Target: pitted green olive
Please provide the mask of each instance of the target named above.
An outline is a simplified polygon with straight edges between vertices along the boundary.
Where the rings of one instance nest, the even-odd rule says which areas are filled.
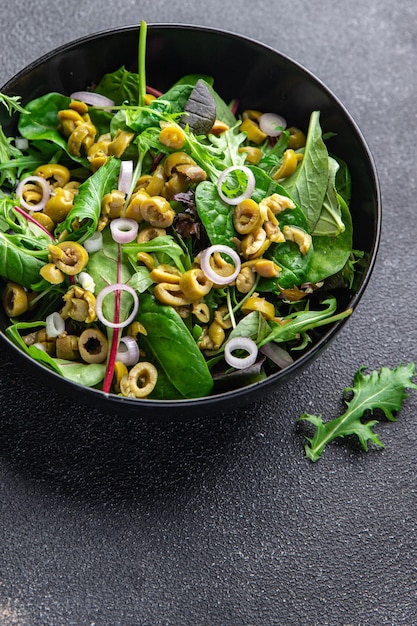
[[[183,130],[177,125],[172,124],[164,125],[160,132],[159,137],[159,141],[164,145],[175,150],[180,150],[184,146],[185,140],[185,135]]]
[[[81,334],[78,341],[78,347],[81,358],[88,363],[101,363],[106,359],[108,351],[108,342],[106,336],[98,329],[92,327],[84,330]]]
[[[55,264],[51,262],[44,265],[40,270],[40,275],[51,284],[56,285],[61,284],[65,279],[64,274]]]
[[[166,228],[172,225],[175,216],[175,212],[168,201],[163,196],[153,196],[144,200],[141,206],[141,213],[144,220],[154,227],[161,228]]]
[[[71,191],[57,186],[53,195],[49,199],[46,204],[43,212],[46,215],[57,224],[63,221],[73,207],[74,195]]]
[[[78,336],[74,335],[67,335],[65,334],[58,337],[55,344],[56,354],[57,358],[68,360],[78,360],[79,356],[78,343]]]
[[[144,398],[148,396],[153,390],[156,384],[158,377],[158,372],[154,365],[148,362],[143,361],[136,364],[129,372],[127,376],[123,376],[120,382],[120,390],[123,396],[129,397]]]
[[[197,301],[207,295],[213,286],[213,284],[207,277],[203,271],[199,268],[194,268],[187,271],[180,276],[179,284],[182,291],[186,298],[192,301]]]
[[[50,163],[48,164],[42,165],[37,168],[34,173],[35,176],[40,176],[46,179],[52,188],[62,187],[69,182],[70,178],[70,170],[65,166],[61,165],[57,163]]]
[[[61,271],[68,275],[75,275],[82,271],[87,264],[88,260],[88,253],[82,245],[74,241],[67,241],[48,246],[48,250],[50,254],[50,261],[56,265]]]
[[[248,198],[239,203],[234,209],[233,220],[235,230],[240,234],[245,235],[251,232],[263,224],[259,205],[252,199]]]
[[[28,307],[28,298],[27,293],[23,287],[14,282],[9,281],[6,285],[2,298],[4,310],[9,317],[16,317],[21,315],[27,311]]]

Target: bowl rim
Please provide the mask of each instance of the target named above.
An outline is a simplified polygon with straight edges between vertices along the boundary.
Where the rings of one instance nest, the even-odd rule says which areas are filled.
[[[260,390],[269,391],[285,380],[302,371],[335,337],[352,316],[348,316],[329,327],[319,340],[291,364],[262,380],[239,388],[202,397],[165,400],[157,399],[132,399],[85,386],[67,379],[38,362],[34,361],[17,346],[0,330],[0,339],[37,371],[41,368],[58,381],[59,392],[74,394],[74,390],[81,402],[110,413],[127,411],[140,415],[142,408],[145,412],[162,410],[186,416],[189,409],[198,407],[204,415],[218,411],[226,401],[237,407],[259,396]],[[197,31],[239,40],[255,46],[280,57],[312,80],[341,110],[356,134],[368,163],[371,174],[375,199],[375,221],[372,246],[367,254],[368,262],[359,286],[349,300],[349,306],[354,313],[371,278],[375,265],[381,238],[382,219],[381,192],[376,164],[368,144],[359,126],[341,100],[319,77],[298,61],[275,48],[256,39],[230,30],[196,24],[153,22],[146,25],[149,30],[174,30]],[[14,83],[50,59],[86,43],[122,32],[139,31],[140,24],[130,24],[96,31],[84,36],[75,38],[50,50],[28,64],[20,70],[0,87],[0,91],[11,91]]]

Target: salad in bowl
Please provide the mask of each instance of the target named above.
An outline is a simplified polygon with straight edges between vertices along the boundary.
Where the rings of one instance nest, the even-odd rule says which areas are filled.
[[[345,293],[354,293],[368,259],[366,251],[355,248],[351,172],[345,158],[331,149],[333,131],[322,131],[320,108],[312,108],[303,125],[277,105],[266,108],[224,95],[213,77],[204,71],[184,73],[163,90],[154,85],[146,67],[148,25],[142,23],[138,32],[138,62],[134,72],[123,64],[70,93],[52,89],[23,101],[19,94],[1,93],[0,105],[17,120],[12,135],[0,130],[0,271],[5,337],[32,361],[68,382],[134,403],[139,401],[178,402],[219,396],[256,386],[292,366],[332,328],[350,316],[353,307]]]

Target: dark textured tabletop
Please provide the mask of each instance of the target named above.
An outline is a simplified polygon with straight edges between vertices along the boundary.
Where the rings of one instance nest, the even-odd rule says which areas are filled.
[[[334,418],[343,408],[341,393],[360,366],[377,369],[415,361],[417,340],[416,201],[417,4],[412,0],[290,1],[172,2],[130,0],[52,3],[45,0],[10,2],[0,0],[0,85],[39,56],[68,41],[96,31],[127,24],[180,22],[221,27],[256,39],[285,53],[315,73],[344,103],[363,132],[377,165],[381,186],[383,213],[382,239],[376,266],[367,290],[352,318],[324,353],[300,375],[261,401],[240,411],[185,422],[145,423],[135,418],[102,414],[54,392],[38,393],[38,384],[2,344],[0,369],[0,624],[6,626],[270,626],[412,626],[417,624],[417,483],[416,474],[417,392],[410,392],[395,424],[383,419],[376,429],[386,448],[363,451],[351,441],[330,444],[317,464],[304,459],[303,434],[295,419],[304,411]]]

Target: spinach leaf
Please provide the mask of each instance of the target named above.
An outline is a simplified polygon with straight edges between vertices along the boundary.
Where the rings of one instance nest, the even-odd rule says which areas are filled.
[[[231,128],[235,126],[237,122],[236,116],[232,113],[230,106],[225,102],[214,88],[210,87],[210,83],[208,86],[211,92],[216,104],[216,118],[224,122]]]
[[[351,196],[351,175],[348,166],[345,161],[338,157],[333,156],[332,158],[336,160],[339,165],[339,168],[336,175],[335,182],[336,189],[338,193],[343,199],[349,207]]]
[[[150,277],[150,272],[147,267],[143,266],[139,266],[136,270],[132,277],[129,279],[128,284],[139,293],[143,293],[152,285],[154,281]]]
[[[306,216],[308,224],[308,232],[312,232],[320,216],[328,184],[328,154],[327,149],[323,141],[321,129],[319,122],[319,111],[314,111],[311,116],[307,136],[306,144],[304,152],[304,157],[293,174],[282,181],[282,185],[301,208]]]
[[[197,185],[195,193],[195,200],[198,214],[205,229],[212,245],[223,244],[235,247],[231,240],[235,235],[235,231],[233,223],[233,208],[223,202],[219,196],[216,185],[210,181],[203,181]]]
[[[302,283],[310,265],[313,253],[312,247],[304,256],[300,251],[298,245],[290,241],[279,243],[273,243],[263,256],[272,260],[282,269],[278,279],[260,279],[257,287],[258,291],[268,291],[279,292],[278,285],[282,288],[289,288]],[[278,182],[272,179],[267,172],[256,166],[249,166],[255,176],[256,185],[252,197],[258,203],[264,198],[276,193],[290,198],[288,191]],[[307,232],[308,228],[307,220],[303,212],[295,201],[295,208],[285,210],[277,216],[281,231],[285,225],[297,227]]]
[[[154,364],[158,371],[158,376],[156,384],[153,390],[148,397],[151,399],[169,400],[178,399],[183,399],[184,397],[174,385],[173,385],[163,369],[160,366],[158,370],[158,364],[157,362]]]
[[[143,293],[137,319],[143,324],[147,331],[147,335],[141,338],[146,352],[152,354],[164,371],[173,386],[186,398],[201,397],[209,395],[213,387],[213,381],[206,362],[187,327],[182,319],[172,307],[160,304],[151,296]]]
[[[268,323],[262,314],[257,311],[253,311],[243,317],[235,327],[229,334],[228,340],[237,337],[242,337],[251,338],[257,344],[270,335],[271,329]]]
[[[341,211],[336,190],[336,177],[339,165],[336,160],[329,158],[328,163],[329,163],[328,182],[321,212],[317,221],[311,234],[321,236],[336,236],[343,231],[345,227],[341,217]]]
[[[195,84],[191,82],[187,83],[178,82],[160,97],[166,102],[170,103],[172,112],[175,113],[182,114],[185,106],[191,94]],[[197,80],[195,82],[199,79],[196,76]]]
[[[96,296],[104,287],[119,282],[118,277],[120,267],[120,282],[127,283],[131,277],[132,274],[129,263],[123,257],[119,258],[119,245],[113,240],[110,229],[108,228],[103,231],[103,247],[96,252],[90,254],[86,270],[93,278],[95,285],[95,292]],[[130,294],[125,291],[120,291],[120,320],[128,318],[132,303],[132,298]],[[103,312],[106,319],[110,320],[114,320],[114,304],[115,300],[114,295],[110,294],[103,300]]]
[[[85,386],[91,387],[96,385],[103,379],[105,371],[105,364],[89,364],[76,361],[69,361],[64,359],[60,359],[51,356],[43,350],[34,345],[27,346],[23,339],[20,331],[25,330],[30,331],[45,327],[45,322],[39,321],[33,322],[19,322],[6,328],[5,332],[9,339],[36,361],[47,367],[67,379]]]
[[[123,105],[124,103],[135,104],[139,101],[139,75],[126,70],[125,66],[121,66],[117,71],[105,74],[98,83],[95,89],[96,92],[109,98],[114,101],[115,105]]]
[[[60,374],[65,378],[81,385],[89,387],[94,387],[103,380],[107,366],[103,363],[85,363],[54,358],[53,360],[59,368]]]
[[[300,251],[298,246],[295,242],[289,241],[272,244],[264,256],[269,259],[273,260],[281,269],[279,276],[273,279],[262,279],[258,284],[258,291],[272,291],[279,293],[278,283],[280,288],[285,289],[299,285],[306,281],[306,277],[313,258],[313,246],[311,246],[307,253],[303,255]]]
[[[120,161],[114,157],[107,160],[100,168],[80,185],[78,193],[75,198],[73,207],[68,214],[65,220],[57,226],[56,230],[57,236],[67,230],[66,239],[71,239],[83,242],[88,238],[96,231],[101,211],[101,203],[104,195],[114,189],[117,183],[117,177],[120,167]]]
[[[352,248],[352,235],[353,231],[351,214],[347,205],[342,198],[338,196],[341,208],[343,221],[345,228],[343,232],[336,237],[322,236],[313,236],[314,253],[312,257],[310,266],[304,278],[304,282],[310,282],[315,283],[323,280],[339,272],[345,265],[349,258]]]
[[[70,98],[58,93],[51,92],[27,103],[25,108],[29,115],[21,115],[18,124],[18,129],[22,137],[31,140],[46,140],[50,141],[68,154],[72,160],[87,166],[89,165],[88,160],[82,157],[78,157],[68,153],[67,140],[59,133],[58,129],[59,125],[58,112],[69,107],[70,102]]]
[[[41,260],[21,246],[19,241],[19,237],[0,232],[0,275],[7,280],[13,281],[28,289],[39,281],[40,276],[39,274],[40,270],[47,261],[47,259]]]
[[[169,102],[161,99],[155,99],[148,105],[144,107],[135,107],[124,111],[127,126],[137,133],[141,133],[145,130],[151,127],[156,127],[160,133],[160,121],[174,121],[173,113]]]

